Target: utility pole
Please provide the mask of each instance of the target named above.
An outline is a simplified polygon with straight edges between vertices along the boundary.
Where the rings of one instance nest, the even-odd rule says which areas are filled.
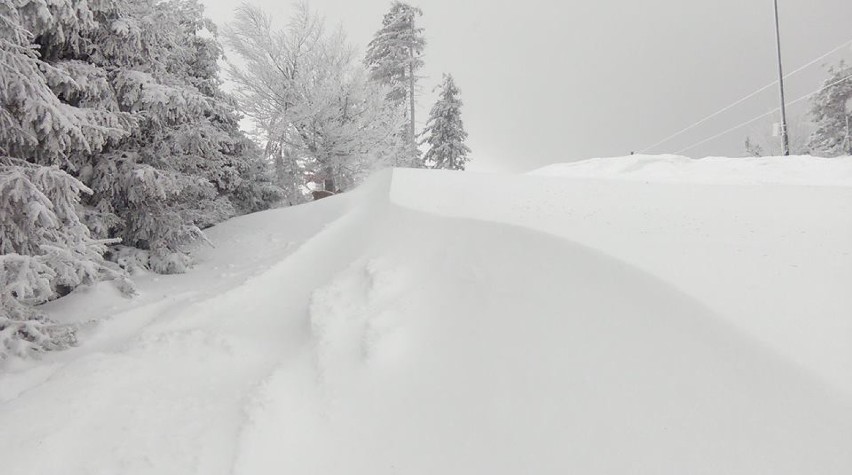
[[[409,68],[410,108],[410,136],[412,144],[416,147],[415,111],[415,100],[414,93],[415,95],[414,57],[414,52],[413,47],[409,47],[409,55],[410,61]],[[413,29],[413,19],[412,21],[412,31]]]
[[[789,148],[789,142],[787,124],[783,77],[782,59],[780,37],[780,31],[778,9],[778,0],[774,0],[775,27],[778,68],[780,97],[781,125],[781,134],[783,155],[787,157],[790,153]]]
[[[852,155],[852,135],[850,135],[850,116],[852,116],[852,96],[847,101],[845,105],[845,112],[846,132],[844,141],[843,152],[844,153]]]

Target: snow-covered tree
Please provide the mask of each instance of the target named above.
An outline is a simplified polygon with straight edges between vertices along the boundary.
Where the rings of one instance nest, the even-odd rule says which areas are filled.
[[[239,130],[235,102],[219,91],[218,64],[222,52],[215,37],[215,26],[203,17],[201,6],[194,0],[98,0],[67,0],[47,3],[48,16],[22,7],[21,16],[34,19],[29,27],[37,39],[42,61],[61,73],[48,77],[48,84],[62,104],[80,107],[90,113],[127,119],[122,125],[122,138],[100,142],[98,151],[75,146],[63,166],[94,192],[82,200],[86,208],[85,221],[97,238],[122,238],[123,244],[144,250],[142,264],[160,272],[183,272],[189,261],[180,245],[201,235],[200,229],[242,212],[257,209],[259,202],[275,200],[267,186],[254,186],[258,166],[262,165],[261,155]],[[66,9],[88,19],[85,24],[68,15]]]
[[[178,247],[188,239],[199,236],[201,228],[239,212],[258,209],[277,199],[259,152],[238,130],[235,103],[219,91],[217,59],[221,56],[213,25],[205,20],[195,0],[0,0],[0,192],[0,356],[62,347],[73,340],[73,328],[56,331],[33,306],[59,296],[82,284],[105,278],[123,279],[123,273],[103,260],[107,247],[117,242],[143,249],[141,260],[157,271],[174,272],[184,269],[188,260]]]
[[[148,251],[148,259],[140,263],[159,272],[182,272],[190,261],[181,250],[182,244],[201,236],[201,229],[241,212],[257,209],[257,202],[275,199],[253,186],[253,171],[262,162],[259,153],[239,130],[236,103],[219,90],[218,66],[221,50],[215,38],[215,26],[203,17],[201,6],[194,0],[172,0],[168,2],[139,0],[125,3],[117,14],[108,12],[100,22],[102,31],[89,37],[94,49],[102,54],[93,61],[111,66],[110,81],[119,109],[131,113],[137,122],[129,137],[94,158],[81,169],[81,177],[95,192],[87,203],[93,211],[88,218],[92,229],[102,236],[119,236],[127,245]]]
[[[105,278],[114,278],[123,282],[122,288],[130,290],[122,273],[104,261],[105,243],[93,240],[80,218],[79,195],[92,192],[84,184],[59,168],[73,166],[72,158],[81,153],[95,153],[126,135],[133,118],[116,110],[89,108],[88,104],[62,98],[56,91],[74,80],[67,68],[43,60],[46,49],[35,42],[63,21],[67,26],[65,31],[72,35],[96,27],[86,2],[19,2],[0,0],[0,197],[0,355],[0,359],[13,355],[24,356],[36,352],[62,348],[75,343],[74,328],[55,324],[44,318],[33,306],[55,298],[82,284]]]
[[[106,279],[119,281],[121,290],[130,291],[131,287],[123,272],[103,260],[106,242],[95,241],[78,216],[79,195],[91,192],[80,182],[55,166],[38,166],[16,159],[0,157],[0,196],[4,197],[0,205],[0,360],[9,355],[26,356],[36,352],[63,348],[75,342],[75,327],[51,323],[33,307],[65,294],[79,285]]]
[[[417,27],[416,18],[423,15],[419,8],[394,0],[389,11],[383,17],[382,25],[368,45],[365,61],[370,72],[371,79],[389,87],[388,98],[404,107],[406,99],[408,103],[408,131],[410,144],[415,144],[415,95],[417,78],[416,73],[424,65],[423,53],[426,43],[423,33],[423,28]]]
[[[96,152],[108,142],[126,135],[130,122],[130,116],[108,108],[95,108],[75,97],[64,100],[61,94],[77,83],[73,74],[79,69],[85,69],[84,65],[52,64],[44,59],[46,47],[33,41],[52,35],[51,30],[61,29],[59,18],[67,23],[63,28],[72,35],[97,26],[85,4],[73,6],[70,0],[63,2],[34,1],[23,4],[9,0],[0,0],[0,110],[0,153],[20,158],[32,163],[69,165],[69,157],[81,152]],[[94,89],[101,85],[93,81],[83,87]]]
[[[366,167],[370,167],[388,139],[401,126],[393,105],[387,101],[382,87],[367,80],[366,73],[354,62],[354,53],[341,31],[327,32],[322,18],[314,13],[303,2],[284,29],[275,29],[271,18],[257,7],[243,6],[237,12],[234,23],[225,31],[228,44],[242,59],[242,66],[231,65],[230,74],[236,86],[236,94],[242,109],[257,125],[259,133],[267,143],[266,152],[274,160],[279,183],[285,187],[290,202],[296,203],[303,199],[303,186],[307,180],[321,182],[327,191],[336,191],[350,187]]]
[[[462,102],[459,97],[460,92],[451,75],[445,73],[440,89],[439,98],[432,108],[426,127],[423,133],[422,143],[428,144],[429,148],[424,156],[424,161],[428,167],[455,170],[464,170],[470,150],[464,142],[467,137],[461,117],[461,110]]]
[[[825,88],[813,97],[811,105],[811,113],[816,123],[817,128],[812,134],[810,144],[812,150],[832,156],[839,155],[852,155],[852,66],[842,61],[837,65],[829,69],[829,77],[824,84]]]

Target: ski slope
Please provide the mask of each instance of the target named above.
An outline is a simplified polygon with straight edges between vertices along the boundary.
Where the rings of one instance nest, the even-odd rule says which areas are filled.
[[[470,473],[843,474],[852,473],[852,196],[852,159],[705,159],[635,156],[552,166],[526,175],[493,175],[407,170],[381,172],[356,191],[306,205],[240,217],[208,230],[215,248],[198,247],[194,271],[178,276],[140,275],[138,297],[125,300],[106,284],[82,289],[47,306],[58,320],[86,322],[79,347],[32,362],[10,361],[0,373],[0,472],[4,474],[466,474]]]

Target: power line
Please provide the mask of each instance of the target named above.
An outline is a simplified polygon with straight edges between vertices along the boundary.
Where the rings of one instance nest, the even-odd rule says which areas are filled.
[[[759,120],[780,110],[780,108],[775,108],[752,119],[737,125],[715,135],[677,151],[676,154],[679,154],[683,152],[727,134],[735,130],[750,124]],[[788,103],[788,105],[792,105],[802,101],[826,89],[842,82],[848,79],[852,79],[852,75],[849,75],[838,80],[828,84],[818,89],[796,99]]]
[[[652,145],[641,150],[640,153],[644,153],[692,129],[725,112],[755,96],[776,85],[779,82],[776,80],[766,85],[704,118],[681,130],[667,137]],[[788,78],[809,67],[836,52],[844,48],[848,45],[852,44],[852,39],[851,39],[838,46],[808,63],[798,68],[783,76],[784,78]]]

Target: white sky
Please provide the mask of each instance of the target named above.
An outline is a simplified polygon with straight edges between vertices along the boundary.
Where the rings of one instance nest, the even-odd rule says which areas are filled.
[[[472,170],[527,170],[551,163],[637,152],[776,79],[774,28],[771,0],[478,0],[417,0],[409,2],[422,8],[427,45],[418,120],[421,127],[434,98],[431,92],[445,71],[453,74],[462,92],[464,120],[473,154]],[[852,0],[780,0],[784,69],[791,71],[852,38]],[[333,24],[342,24],[350,40],[364,50],[390,4],[390,0],[312,0],[310,4]],[[777,107],[778,89],[773,88],[651,152],[674,152]],[[689,156],[742,155],[744,138],[749,135],[768,146],[778,145],[770,135],[773,119],[767,118],[686,152]],[[789,101],[819,88],[826,75],[819,63],[785,81]],[[230,21],[240,0],[202,0],[208,16],[220,25]],[[285,0],[253,0],[284,23],[292,6]],[[807,112],[807,100],[787,110],[793,124]],[[842,56],[852,60],[852,49],[846,48],[823,61],[834,65]]]

